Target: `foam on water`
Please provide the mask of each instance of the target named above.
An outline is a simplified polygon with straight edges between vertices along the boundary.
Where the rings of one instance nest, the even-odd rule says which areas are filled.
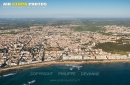
[[[15,75],[17,73],[11,73],[3,75],[3,77],[12,76],[10,75]]]

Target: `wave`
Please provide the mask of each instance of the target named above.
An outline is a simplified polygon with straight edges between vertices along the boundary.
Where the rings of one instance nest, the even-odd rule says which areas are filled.
[[[40,67],[32,67],[29,69],[35,69]]]
[[[79,65],[67,64],[64,66],[70,67],[70,70],[74,70],[72,69],[75,68],[79,70],[81,69],[79,68],[83,67]]]
[[[12,76],[10,75],[15,75],[17,73],[11,73],[3,75],[3,77]]]

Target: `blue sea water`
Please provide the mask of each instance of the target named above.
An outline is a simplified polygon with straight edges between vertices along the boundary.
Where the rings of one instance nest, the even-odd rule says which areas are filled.
[[[74,65],[55,65],[43,67],[35,68],[31,68],[27,69],[20,71],[22,70],[13,71],[0,75],[0,85],[130,85],[130,63],[105,63],[103,64],[92,64]]]

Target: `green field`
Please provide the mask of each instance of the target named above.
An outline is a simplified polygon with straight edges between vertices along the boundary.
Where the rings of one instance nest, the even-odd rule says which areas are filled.
[[[97,49],[101,49],[106,52],[113,53],[111,54],[116,54],[127,55],[127,52],[130,52],[130,44],[121,44],[109,42],[105,42],[107,43],[100,43],[98,44],[94,47],[92,48]]]

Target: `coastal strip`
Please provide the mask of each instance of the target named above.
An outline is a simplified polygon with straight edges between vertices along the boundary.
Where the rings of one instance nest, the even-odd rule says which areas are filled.
[[[54,65],[59,65],[72,64],[92,64],[105,63],[130,63],[130,60],[99,60],[101,61],[97,60],[92,60],[94,61],[90,60],[92,61],[58,61],[44,62],[32,64],[24,65],[16,66],[5,68],[1,68],[0,70],[0,74],[1,74],[8,71],[13,70],[17,70],[22,69],[20,70],[29,68],[34,67],[40,67]]]

